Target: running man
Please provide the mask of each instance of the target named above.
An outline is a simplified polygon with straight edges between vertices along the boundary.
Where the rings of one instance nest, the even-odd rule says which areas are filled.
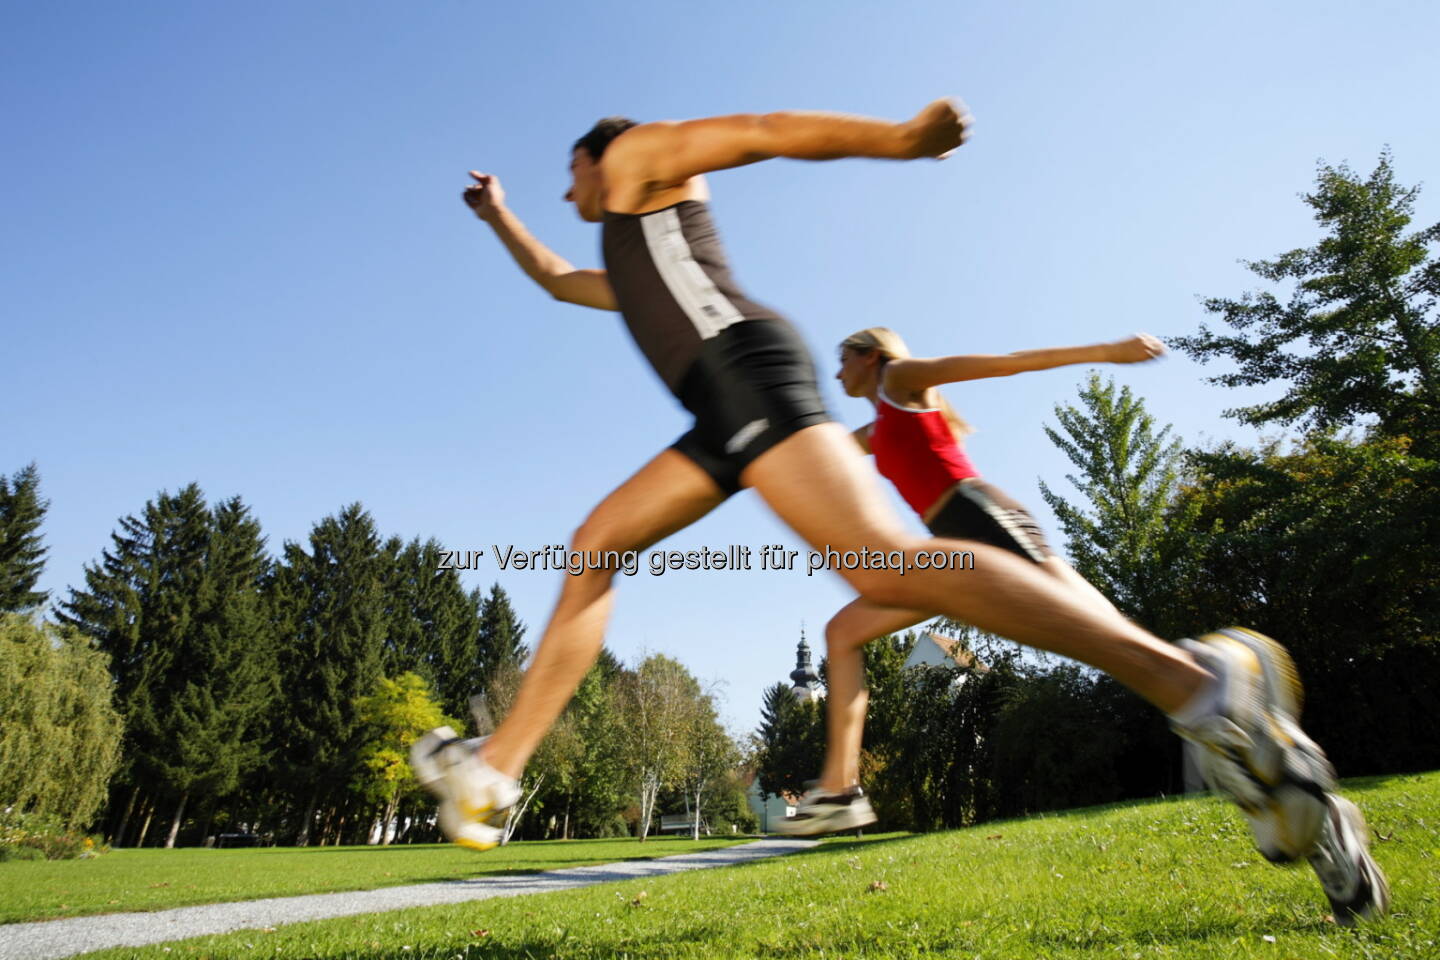
[[[1161,341],[1142,333],[1114,343],[1020,351],[1005,355],[968,355],[928,359],[914,358],[900,336],[889,328],[873,327],[848,336],[840,346],[840,368],[836,375],[847,395],[871,401],[875,419],[852,434],[864,452],[874,454],[877,471],[888,478],[935,536],[993,544],[1033,563],[1103,614],[1116,613],[1111,602],[1050,549],[1032,515],[1009,496],[983,480],[963,448],[962,437],[970,431],[936,387],[942,384],[991,378],[1085,363],[1140,363],[1163,355]],[[916,625],[932,616],[924,611],[883,608],[859,598],[840,610],[826,626],[828,666],[826,759],[818,783],[799,800],[795,815],[776,825],[781,834],[810,835],[856,828],[877,820],[859,784],[859,757],[867,704],[861,648],[872,639]],[[1389,886],[1367,849],[1369,833],[1362,814],[1349,800],[1330,794],[1330,821],[1309,856],[1340,923],[1385,912]],[[1288,720],[1293,723],[1299,704],[1287,704]],[[1277,659],[1288,664],[1288,655],[1276,651]]]
[[[1211,638],[1187,650],[1160,640],[1115,614],[1099,611],[1029,562],[987,543],[922,539],[907,533],[886,503],[849,435],[824,410],[810,357],[787,320],[744,295],[731,276],[709,212],[705,174],[774,158],[821,160],[860,157],[900,160],[945,157],[967,139],[971,117],[957,101],[942,98],[903,123],[833,113],[787,112],[641,124],[607,117],[573,145],[570,158],[572,185],[565,195],[583,220],[601,224],[605,270],[577,269],[535,238],[509,209],[497,177],[475,172],[464,201],[497,235],[521,269],[556,299],[621,313],[635,341],[668,389],[695,418],[693,428],[603,499],[572,536],[574,550],[643,550],[703,517],[742,487],[753,488],[802,539],[820,549],[898,552],[905,570],[840,570],[858,594],[877,605],[936,611],[1004,636],[1089,663],[1135,690],[1206,746],[1208,773],[1245,811],[1261,851],[1273,859],[1298,859],[1314,848],[1328,814],[1322,793],[1333,786],[1333,773],[1323,755],[1285,715],[1292,684],[1282,652],[1250,634]],[[479,850],[496,845],[505,811],[517,801],[520,773],[600,652],[612,599],[612,570],[590,570],[567,578],[508,715],[478,749],[442,728],[424,736],[411,751],[418,778],[439,798],[441,828],[457,843]],[[973,570],[929,570],[919,553],[970,550]]]

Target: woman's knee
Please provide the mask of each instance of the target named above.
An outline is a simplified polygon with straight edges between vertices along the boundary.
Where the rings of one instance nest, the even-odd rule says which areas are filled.
[[[873,571],[857,571],[847,578],[853,588],[866,600],[877,605],[889,607],[911,607],[924,606],[919,583],[908,583],[902,571],[877,570]]]
[[[837,654],[849,652],[864,645],[872,638],[863,636],[861,631],[848,623],[848,619],[843,611],[830,619],[825,626],[824,633],[829,657],[833,661]]]

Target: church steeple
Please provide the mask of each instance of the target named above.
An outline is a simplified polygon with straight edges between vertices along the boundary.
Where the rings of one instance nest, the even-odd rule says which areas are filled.
[[[802,624],[800,641],[797,648],[797,660],[796,669],[789,674],[793,684],[792,691],[798,700],[818,700],[820,693],[820,678],[812,663],[810,648],[805,638],[804,628]]]

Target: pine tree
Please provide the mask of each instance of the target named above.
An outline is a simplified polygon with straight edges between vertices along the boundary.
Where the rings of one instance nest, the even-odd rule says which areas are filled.
[[[479,648],[484,677],[492,676],[503,665],[519,665],[526,657],[526,648],[523,640],[526,628],[514,612],[507,593],[496,582],[482,603],[480,611]]]
[[[117,704],[125,718],[122,771],[115,783],[134,788],[128,810],[141,792],[153,809],[162,804],[174,810],[180,794],[165,773],[173,765],[175,744],[166,723],[167,708],[180,689],[185,670],[182,652],[200,620],[205,561],[211,523],[201,490],[192,483],[173,495],[164,492],[147,504],[139,517],[124,516],[99,564],[85,567],[86,590],[71,589],[70,600],[62,604],[58,618],[82,631],[110,656],[111,671],[116,681]]]
[[[397,537],[386,543],[385,555],[391,566],[393,578],[387,592],[391,609],[383,671],[390,677],[409,671],[422,676],[439,698],[442,709],[451,716],[465,716],[468,698],[483,688],[480,640],[480,598],[473,592],[466,592],[455,569],[439,567],[443,548],[433,538],[422,543],[418,538],[402,545]]]
[[[1117,392],[1114,381],[1092,373],[1078,392],[1082,406],[1058,405],[1054,409],[1062,431],[1046,426],[1045,433],[1081,472],[1066,477],[1089,502],[1084,506],[1073,505],[1040,481],[1041,495],[1055,512],[1067,536],[1068,550],[1077,571],[1099,589],[1124,613],[1154,628],[1165,609],[1168,576],[1165,569],[1184,526],[1166,512],[1176,491],[1179,471],[1180,441],[1169,439],[1169,425],[1156,432],[1154,419],[1126,386]]]
[[[823,701],[798,700],[790,686],[778,682],[766,690],[762,704],[762,721],[759,733],[762,746],[758,756],[757,776],[762,790],[773,797],[783,794],[798,795],[803,792],[805,783],[817,775],[824,757],[825,737]]]
[[[0,613],[24,611],[43,604],[48,599],[48,591],[38,591],[34,589],[43,571],[46,548],[41,545],[41,537],[38,532],[49,503],[38,496],[39,478],[37,467],[33,463],[18,471],[12,479],[0,474]]]
[[[625,805],[625,734],[621,712],[619,679],[624,671],[621,664],[608,649],[603,649],[600,657],[584,678],[570,707],[583,748],[575,761],[570,795],[567,800],[565,815],[574,825],[574,833],[585,835],[602,835],[614,829],[617,811]]]
[[[60,619],[86,634],[109,655],[117,702],[125,716],[124,765],[116,785],[129,788],[129,801],[115,806],[130,812],[143,792],[151,806],[168,805],[171,814],[166,846],[173,845],[192,796],[211,803],[236,790],[241,777],[260,762],[264,743],[263,718],[276,692],[272,631],[264,616],[260,587],[268,564],[259,527],[237,497],[209,509],[199,488],[193,483],[173,495],[163,492],[137,516],[123,517],[101,562],[86,567],[86,590],[72,589],[69,601],[61,605]],[[123,844],[127,817],[122,814],[115,841]]]
[[[362,727],[357,705],[372,690],[380,675],[390,622],[385,588],[389,577],[372,517],[357,502],[316,524],[309,537],[309,551],[294,542],[285,543],[283,560],[272,587],[276,618],[288,631],[279,637],[281,673],[286,682],[281,701],[284,718],[279,731],[289,779],[303,810],[295,842],[308,845],[318,805],[350,780],[361,743]]]
[[[205,562],[211,531],[211,519],[201,490],[191,483],[174,495],[162,494],[145,510],[146,522],[154,537],[154,581],[150,586],[145,607],[146,631],[151,638],[152,665],[147,673],[144,697],[134,715],[127,714],[127,720],[135,727],[140,774],[155,784],[170,808],[171,818],[165,846],[172,846],[187,802],[186,784],[175,773],[183,767],[179,754],[182,747],[174,735],[172,705],[184,689],[187,672],[186,651],[203,621],[205,599]]]
[[[160,761],[165,779],[181,795],[166,844],[172,847],[190,798],[200,797],[211,803],[233,794],[242,780],[264,757],[263,722],[278,693],[273,638],[264,617],[261,587],[269,563],[259,525],[237,496],[216,506],[211,515],[211,531],[205,554],[205,578],[197,594],[200,606],[195,629],[185,637],[176,661],[180,675],[173,686],[177,693],[166,705],[160,722],[171,749]]]

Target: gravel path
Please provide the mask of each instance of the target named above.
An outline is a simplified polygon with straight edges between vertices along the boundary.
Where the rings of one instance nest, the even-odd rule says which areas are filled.
[[[111,947],[148,945],[179,939],[366,913],[572,889],[607,882],[651,877],[684,871],[732,865],[811,848],[816,840],[763,840],[718,850],[659,858],[556,870],[537,874],[479,878],[391,887],[375,890],[309,895],[179,908],[157,912],[113,914],[38,922],[0,925],[0,960],[49,960]]]

